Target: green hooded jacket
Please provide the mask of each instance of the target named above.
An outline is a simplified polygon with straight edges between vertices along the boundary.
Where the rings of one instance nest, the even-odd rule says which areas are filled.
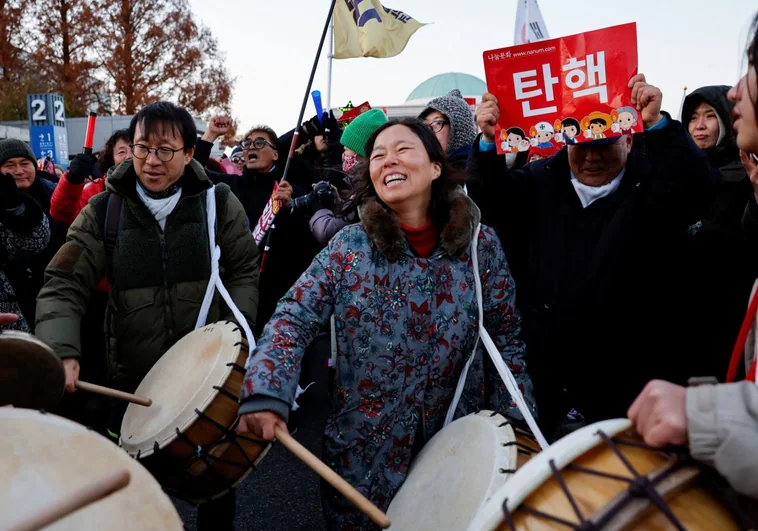
[[[206,212],[206,191],[213,185],[200,165],[192,160],[181,179],[182,197],[167,219],[164,231],[136,193],[136,175],[131,161],[126,161],[109,172],[105,192],[94,196],[71,225],[66,242],[50,263],[45,274],[45,284],[38,297],[36,335],[53,348],[60,358],[80,357],[80,324],[92,292],[108,270],[107,257],[103,236],[109,195],[116,193],[123,197],[118,235],[112,255],[110,280],[112,290],[105,321],[108,349],[109,378],[115,387],[133,391],[155,363],[172,345],[194,329],[211,272]],[[243,206],[226,185],[220,183],[216,188],[216,242],[221,248],[220,276],[232,299],[254,329],[258,298],[259,256]],[[207,323],[234,319],[231,311],[216,292],[209,313]]]

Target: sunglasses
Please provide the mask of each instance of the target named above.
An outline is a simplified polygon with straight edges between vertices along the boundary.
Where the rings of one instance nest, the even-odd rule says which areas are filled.
[[[230,159],[232,163],[237,163],[244,162],[244,157],[240,156],[235,156]]]
[[[247,139],[243,140],[240,144],[243,149],[248,149],[252,146],[256,150],[262,149],[267,145],[271,147],[272,149],[276,150],[276,147],[265,139],[259,137],[254,140]]]

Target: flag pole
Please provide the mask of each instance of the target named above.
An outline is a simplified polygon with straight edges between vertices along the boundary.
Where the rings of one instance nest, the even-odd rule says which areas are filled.
[[[304,117],[305,110],[309,100],[312,86],[320,58],[332,18],[337,0],[331,0],[328,15],[323,29],[313,65],[307,85],[297,121],[291,143],[283,174],[279,182],[281,183],[286,181],[291,164],[291,162],[294,157],[299,135],[299,129]],[[273,222],[266,235],[261,262],[260,271],[264,271],[266,260],[270,252],[271,247],[272,237],[276,227],[276,220],[280,214],[281,210],[275,217]]]
[[[684,103],[687,95],[687,91],[688,87],[684,85],[683,89],[683,93],[680,105],[679,112],[679,116],[680,122],[685,123],[682,116],[683,108]]]
[[[334,48],[334,17],[332,12],[332,15],[329,32],[329,41],[328,64],[327,98],[326,104],[326,111],[330,112],[331,108],[332,92],[332,78],[333,70]]]

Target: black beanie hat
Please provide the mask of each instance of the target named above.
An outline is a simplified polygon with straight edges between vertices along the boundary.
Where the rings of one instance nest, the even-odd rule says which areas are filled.
[[[36,165],[37,161],[33,151],[27,143],[17,139],[4,139],[0,141],[0,167],[8,160],[12,158],[22,157],[31,160]]]

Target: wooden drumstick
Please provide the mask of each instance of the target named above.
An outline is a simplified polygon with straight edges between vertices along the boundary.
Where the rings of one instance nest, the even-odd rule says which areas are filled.
[[[127,469],[123,469],[88,485],[43,508],[24,521],[11,526],[5,531],[34,531],[50,525],[82,508],[94,503],[127,486],[130,481],[130,473]]]
[[[387,515],[313,454],[298,442],[283,428],[276,426],[275,431],[276,438],[297,457],[350,501],[363,513],[379,526],[384,529],[389,528],[391,523]]]
[[[114,389],[86,382],[78,380],[75,384],[77,389],[102,395],[125,401],[146,407],[150,407],[153,401],[149,398],[124,392]]]

